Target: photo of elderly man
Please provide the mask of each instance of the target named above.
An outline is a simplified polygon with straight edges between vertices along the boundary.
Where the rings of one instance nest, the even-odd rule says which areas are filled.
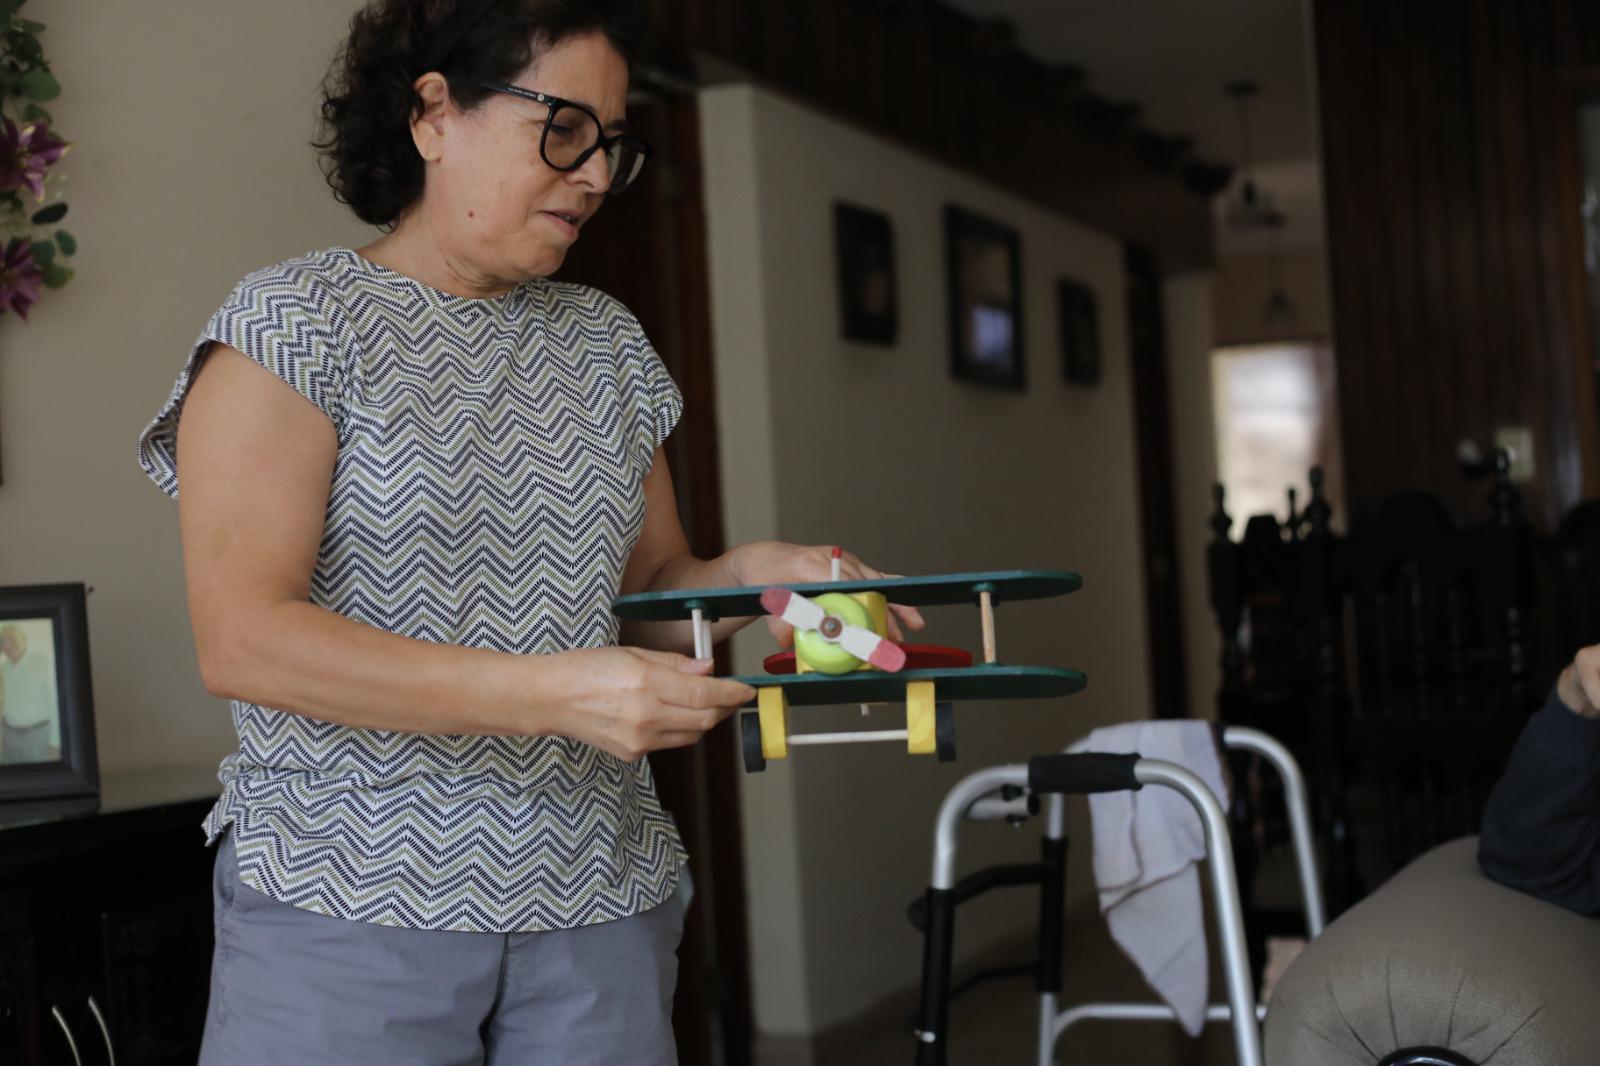
[[[24,627],[28,622],[0,622],[0,764],[52,762],[60,760],[60,721],[54,661],[44,650],[30,651],[28,637]],[[43,644],[48,645],[49,621],[34,624],[43,635]]]

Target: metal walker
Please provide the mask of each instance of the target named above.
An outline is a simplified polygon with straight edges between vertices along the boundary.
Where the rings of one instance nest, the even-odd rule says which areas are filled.
[[[915,1061],[918,1066],[946,1066],[952,951],[956,906],[995,887],[1030,884],[1040,885],[1039,954],[1034,964],[977,974],[953,994],[991,977],[1032,971],[1040,999],[1037,1066],[1054,1066],[1054,1046],[1071,1026],[1088,1019],[1175,1021],[1174,1011],[1157,1003],[1088,1003],[1059,1011],[1066,871],[1065,796],[1157,786],[1174,789],[1184,796],[1202,819],[1207,845],[1207,862],[1224,964],[1227,1002],[1208,1006],[1207,1021],[1232,1021],[1238,1066],[1263,1066],[1259,1022],[1265,1009],[1255,1001],[1227,816],[1215,795],[1194,773],[1172,763],[1133,755],[1064,753],[977,771],[960,781],[944,799],[937,815],[932,880],[924,898],[911,904],[910,919],[925,933],[921,1008]],[[1325,924],[1325,911],[1313,850],[1306,786],[1297,762],[1281,743],[1260,731],[1230,726],[1221,733],[1225,749],[1255,753],[1272,765],[1282,779],[1309,937],[1319,936]],[[956,880],[956,833],[962,819],[1020,821],[1038,812],[1040,795],[1048,797],[1040,862],[990,867]]]

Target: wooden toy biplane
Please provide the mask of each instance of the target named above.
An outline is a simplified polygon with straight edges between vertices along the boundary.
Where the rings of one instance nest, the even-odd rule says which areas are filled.
[[[763,662],[768,674],[735,678],[757,689],[756,712],[740,714],[741,747],[747,772],[764,770],[767,760],[786,758],[791,746],[904,740],[910,754],[935,754],[942,762],[956,758],[954,700],[1049,698],[1074,694],[1085,686],[1085,677],[1075,670],[1001,664],[996,653],[995,608],[1000,603],[1065,595],[1082,587],[1079,575],[1064,571],[1012,571],[633,594],[616,599],[612,611],[622,619],[644,621],[691,620],[697,657],[710,656],[710,623],[722,618],[776,615],[795,629],[795,651],[771,656]],[[889,601],[915,607],[974,603],[980,612],[983,662],[976,665],[965,650],[934,645],[898,644],[887,637]],[[791,707],[860,704],[865,714],[870,704],[905,701],[905,729],[791,734]]]

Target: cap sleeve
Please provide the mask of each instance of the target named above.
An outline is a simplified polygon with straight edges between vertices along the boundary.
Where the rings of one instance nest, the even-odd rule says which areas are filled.
[[[631,422],[637,460],[646,475],[651,469],[655,452],[672,432],[684,412],[682,394],[635,317],[619,303],[613,303],[620,322],[620,346],[619,359],[623,373],[623,390],[633,415]]]
[[[178,498],[176,439],[180,414],[196,372],[213,340],[235,348],[283,381],[327,416],[343,437],[347,394],[348,330],[343,313],[325,283],[306,270],[282,265],[255,273],[241,281],[209,321],[191,349],[168,399],[138,438],[138,458],[141,468],[166,495]]]

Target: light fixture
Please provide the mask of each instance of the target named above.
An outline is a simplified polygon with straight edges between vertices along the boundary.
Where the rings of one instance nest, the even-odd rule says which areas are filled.
[[[1225,85],[1225,93],[1238,102],[1241,134],[1241,154],[1240,177],[1225,209],[1224,216],[1230,226],[1236,229],[1273,229],[1281,227],[1287,220],[1274,204],[1271,195],[1257,184],[1252,160],[1248,111],[1250,100],[1259,94],[1259,86],[1255,81],[1241,80]]]
[[[1285,217],[1280,213],[1265,224],[1270,231],[1273,282],[1267,298],[1262,308],[1262,320],[1264,325],[1278,334],[1293,332],[1298,325],[1297,309],[1290,298],[1284,283],[1284,274],[1281,243]]]

